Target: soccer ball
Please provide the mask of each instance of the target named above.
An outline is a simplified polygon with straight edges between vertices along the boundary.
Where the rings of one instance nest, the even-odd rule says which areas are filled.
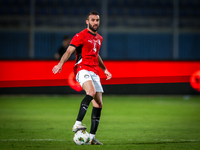
[[[89,136],[88,132],[83,130],[78,130],[74,135],[73,139],[76,145],[85,145],[89,144],[90,139]]]

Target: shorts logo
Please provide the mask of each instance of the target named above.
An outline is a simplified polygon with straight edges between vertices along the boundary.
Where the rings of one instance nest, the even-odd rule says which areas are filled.
[[[89,75],[87,73],[85,76],[84,74],[84,78],[89,78]]]

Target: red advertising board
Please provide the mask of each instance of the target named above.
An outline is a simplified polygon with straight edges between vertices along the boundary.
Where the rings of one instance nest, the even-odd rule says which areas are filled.
[[[191,76],[200,69],[200,61],[104,61],[105,65],[112,74],[112,79],[107,81],[106,77],[102,71],[100,71],[100,76],[102,84],[137,84],[160,83],[179,83],[190,82]],[[74,64],[74,61],[67,61],[64,65],[62,69],[61,73],[55,74],[52,73],[52,67],[58,63],[58,61],[34,60],[35,61],[0,60],[0,87],[24,87],[47,86],[67,86],[69,85],[77,90],[80,90],[79,84],[75,81],[74,76],[72,72]],[[198,73],[192,81],[198,86]]]

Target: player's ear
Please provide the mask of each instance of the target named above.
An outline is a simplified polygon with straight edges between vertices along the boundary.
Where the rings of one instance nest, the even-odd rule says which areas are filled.
[[[89,23],[87,18],[86,21],[87,26]]]

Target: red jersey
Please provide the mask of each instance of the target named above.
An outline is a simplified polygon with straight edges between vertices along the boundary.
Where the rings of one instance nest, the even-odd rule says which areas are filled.
[[[76,62],[74,67],[74,71],[75,75],[76,75],[78,71],[85,69],[85,70],[92,71],[96,74],[98,75],[99,73],[99,67],[98,56],[101,45],[103,40],[102,36],[97,33],[98,34],[95,34],[91,33],[87,28],[76,34],[72,39],[70,43],[70,45],[75,47],[76,49]]]

